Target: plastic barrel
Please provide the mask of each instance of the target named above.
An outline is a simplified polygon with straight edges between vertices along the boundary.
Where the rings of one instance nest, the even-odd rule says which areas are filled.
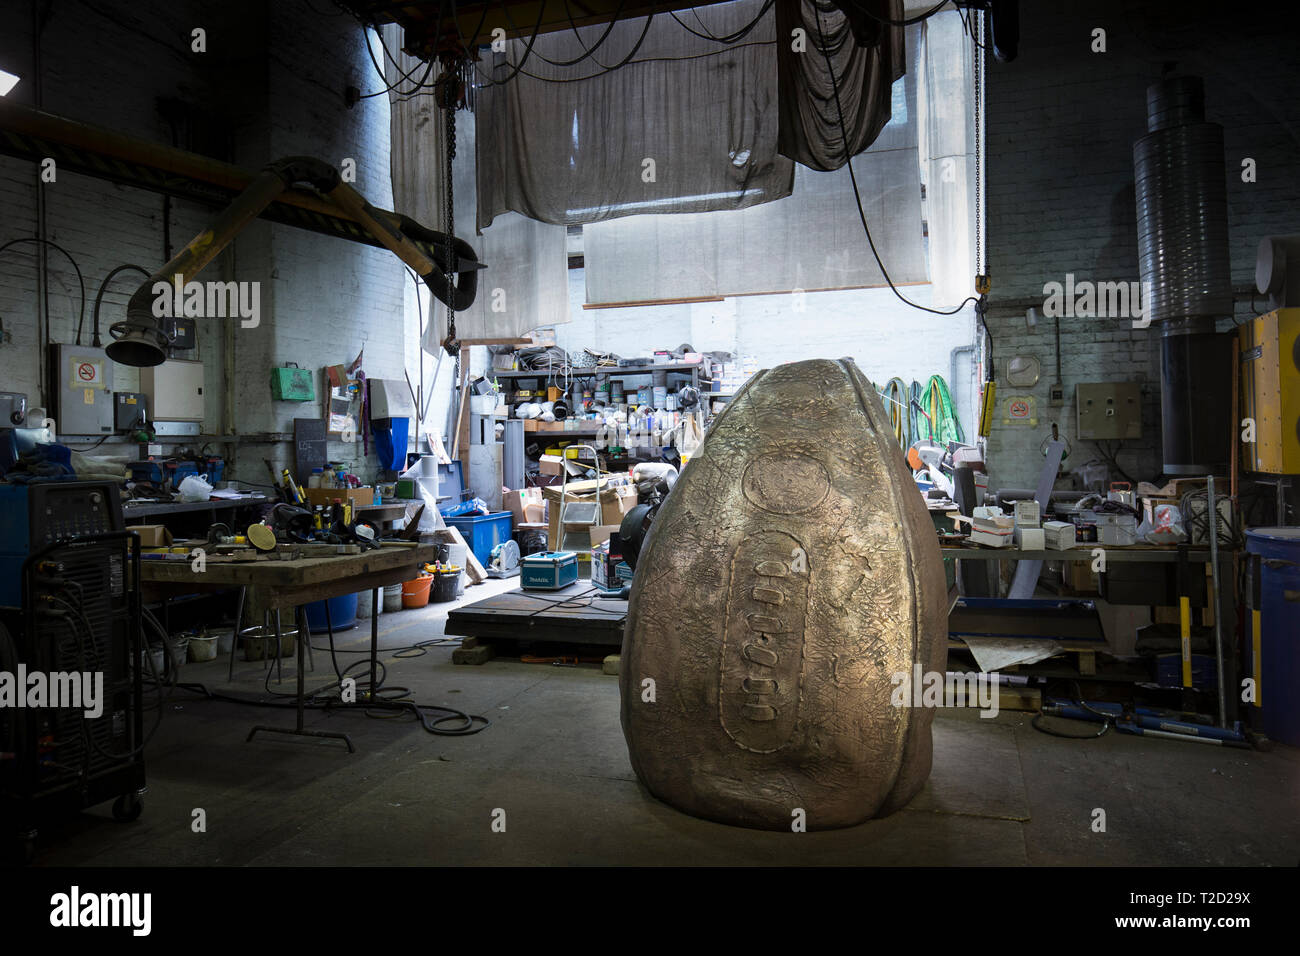
[[[355,626],[358,615],[358,596],[355,593],[337,596],[328,600],[330,621],[333,630],[338,631],[349,629]],[[309,628],[314,633],[325,633],[327,629],[326,610],[326,601],[317,601],[306,606],[306,615]]]
[[[1260,556],[1260,660],[1256,669],[1258,680],[1256,690],[1261,720],[1260,728],[1269,738],[1300,747],[1300,528],[1254,528],[1246,532],[1248,553]]]

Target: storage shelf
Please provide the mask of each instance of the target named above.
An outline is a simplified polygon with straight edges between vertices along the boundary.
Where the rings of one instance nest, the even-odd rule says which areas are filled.
[[[569,367],[569,378],[647,375],[656,372],[705,372],[706,368],[700,363],[687,363],[681,362],[629,367]],[[487,378],[551,378],[563,371],[558,367],[547,370],[492,370],[485,374]],[[698,379],[705,382],[712,380],[707,374],[701,374]]]

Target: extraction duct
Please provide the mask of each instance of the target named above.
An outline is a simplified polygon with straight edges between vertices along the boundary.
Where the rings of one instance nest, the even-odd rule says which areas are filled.
[[[1170,476],[1224,473],[1230,457],[1230,351],[1215,330],[1216,319],[1232,315],[1233,305],[1228,248],[1227,209],[1222,127],[1204,120],[1204,90],[1200,77],[1171,77],[1147,88],[1148,133],[1134,145],[1139,265],[1148,319],[1159,324],[1161,336],[1161,384],[1164,473]]]

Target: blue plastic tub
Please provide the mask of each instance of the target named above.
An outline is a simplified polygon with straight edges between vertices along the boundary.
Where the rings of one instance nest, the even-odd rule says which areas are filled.
[[[358,596],[355,592],[328,600],[330,622],[334,631],[346,630],[356,626],[357,620]],[[323,633],[327,632],[326,601],[317,601],[306,606],[306,614],[308,625],[313,634]]]
[[[503,542],[511,539],[513,518],[511,512],[506,511],[486,515],[455,517],[445,517],[444,521],[450,527],[456,528],[465,540],[468,547],[482,565],[487,566],[490,562],[492,548]]]
[[[1259,677],[1256,691],[1263,731],[1270,739],[1300,747],[1300,608],[1293,597],[1300,589],[1300,528],[1288,527],[1247,529],[1247,552],[1260,556],[1260,660],[1254,663],[1254,676]]]

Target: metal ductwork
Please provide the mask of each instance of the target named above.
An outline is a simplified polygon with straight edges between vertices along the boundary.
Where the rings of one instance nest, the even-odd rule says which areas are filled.
[[[1166,475],[1199,475],[1225,472],[1231,452],[1230,394],[1231,352],[1215,329],[1216,319],[1233,315],[1233,303],[1228,246],[1227,208],[1222,126],[1204,121],[1204,87],[1199,77],[1171,77],[1147,88],[1148,133],[1134,145],[1139,265],[1148,318],[1160,324],[1163,469]]]
[[[426,282],[435,297],[457,312],[470,307],[476,296],[477,270],[483,267],[468,244],[454,236],[428,229],[410,219],[376,209],[341,179],[337,170],[323,161],[308,157],[288,157],[270,164],[229,205],[174,258],[141,284],[128,303],[126,320],[114,324],[109,330],[112,340],[105,351],[113,361],[133,367],[153,367],[165,361],[170,341],[154,311],[156,286],[189,281],[217,256],[240,232],[285,191],[299,182],[309,184],[409,266]],[[413,234],[424,246],[419,245],[409,237]]]

